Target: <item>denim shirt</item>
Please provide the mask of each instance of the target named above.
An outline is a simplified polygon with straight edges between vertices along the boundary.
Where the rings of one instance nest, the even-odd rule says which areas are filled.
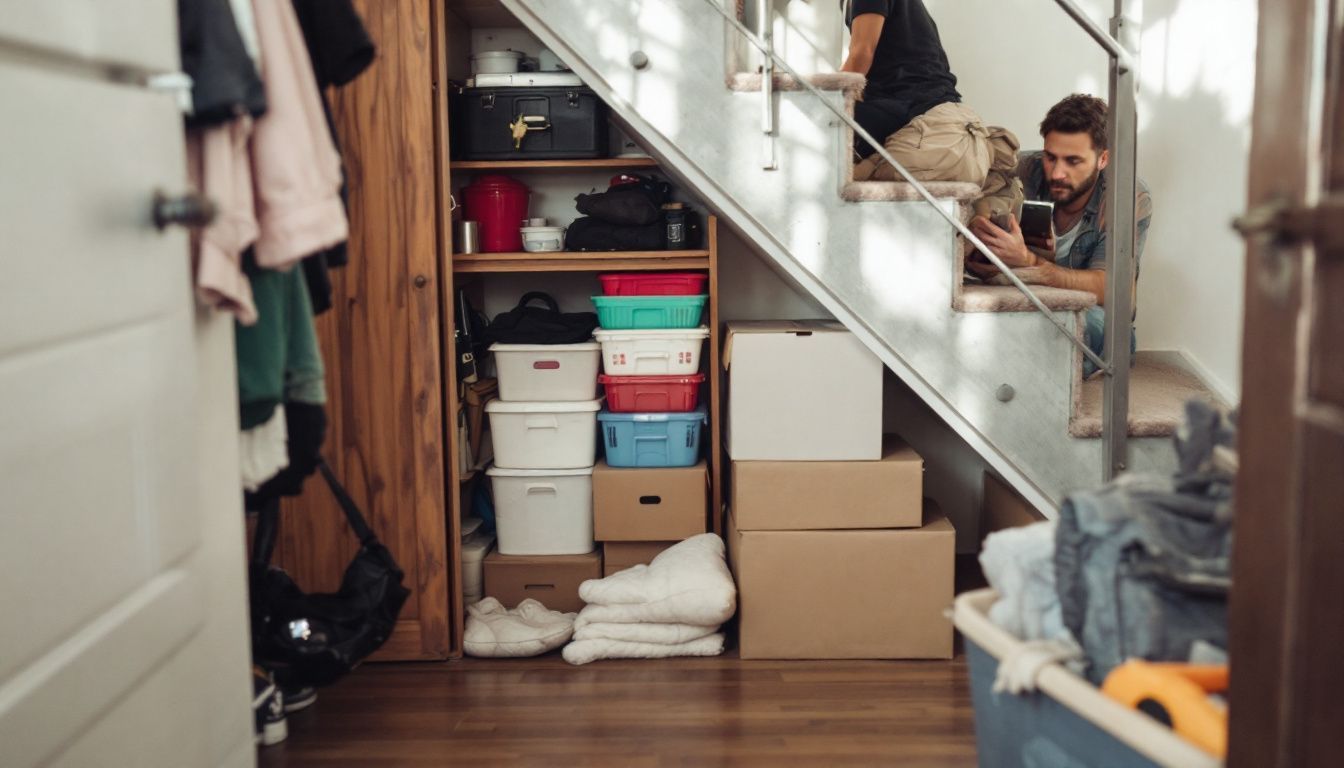
[[[1075,226],[1077,235],[1068,253],[1057,253],[1055,259],[1056,265],[1076,269],[1106,270],[1105,202],[1109,171],[1104,169],[1081,217]],[[1020,152],[1017,173],[1022,182],[1026,200],[1051,202],[1049,182],[1045,175],[1041,151]],[[1135,272],[1137,276],[1152,213],[1151,198],[1147,185],[1140,179],[1136,179],[1136,201]]]

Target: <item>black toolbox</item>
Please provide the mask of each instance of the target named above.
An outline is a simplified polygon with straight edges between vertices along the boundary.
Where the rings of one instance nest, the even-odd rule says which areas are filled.
[[[586,86],[529,87],[463,88],[455,95],[451,105],[452,123],[451,147],[453,158],[467,160],[604,158],[608,152],[608,131],[607,106]]]

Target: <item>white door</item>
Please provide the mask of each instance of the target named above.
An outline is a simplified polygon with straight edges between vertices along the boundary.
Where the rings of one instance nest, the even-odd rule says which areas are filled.
[[[0,765],[164,766],[251,765],[253,755],[231,320],[196,309],[192,300],[187,235],[181,229],[156,230],[151,219],[153,193],[186,191],[182,120],[173,96],[144,86],[149,76],[177,70],[175,0],[0,0]]]

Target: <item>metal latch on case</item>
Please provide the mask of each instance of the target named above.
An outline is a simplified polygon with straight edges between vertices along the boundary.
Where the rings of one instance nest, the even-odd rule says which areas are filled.
[[[515,150],[521,149],[521,142],[529,131],[542,131],[547,130],[551,127],[545,116],[537,115],[519,115],[509,127],[514,142]]]

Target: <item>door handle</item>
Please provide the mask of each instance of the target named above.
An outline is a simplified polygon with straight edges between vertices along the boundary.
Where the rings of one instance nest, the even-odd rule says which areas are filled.
[[[212,223],[217,213],[217,207],[213,201],[198,192],[189,192],[179,195],[171,195],[161,190],[155,190],[152,201],[152,220],[157,229],[162,230],[171,225],[181,226],[189,228],[203,228]]]

